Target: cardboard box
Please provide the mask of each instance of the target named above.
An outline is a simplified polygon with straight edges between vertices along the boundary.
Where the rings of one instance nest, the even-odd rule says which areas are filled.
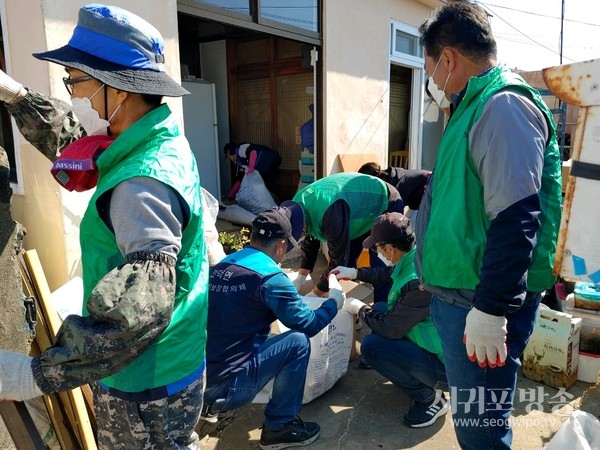
[[[301,164],[300,167],[300,173],[301,181],[305,183],[310,183],[314,181],[314,165]]]
[[[578,366],[580,337],[582,318],[575,318],[571,315],[546,308],[541,305],[538,311],[538,316],[530,340],[523,353],[523,374],[528,378],[555,388],[563,387],[568,390],[576,381]]]
[[[310,153],[307,149],[301,151],[301,158],[300,160],[301,164],[310,165],[314,165],[314,153]]]
[[[582,318],[582,323],[580,335],[580,344],[579,346],[580,352],[585,352],[593,354],[600,354],[600,311],[580,308],[574,306],[574,294],[569,294],[564,304],[564,312],[578,318]]]

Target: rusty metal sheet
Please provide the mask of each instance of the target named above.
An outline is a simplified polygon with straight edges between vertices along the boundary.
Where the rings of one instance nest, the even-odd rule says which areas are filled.
[[[554,273],[572,281],[583,281],[600,283],[600,180],[593,174],[600,172],[600,59],[544,69],[543,74],[545,82],[552,93],[565,102],[580,106],[579,115],[572,148],[572,167],[565,194],[557,251],[554,267]],[[590,170],[577,172],[578,162],[583,163]],[[581,174],[573,177],[573,172]]]
[[[600,59],[596,59],[587,61],[542,69],[542,75],[548,89],[559,99],[567,103],[578,106],[589,106],[600,105]]]

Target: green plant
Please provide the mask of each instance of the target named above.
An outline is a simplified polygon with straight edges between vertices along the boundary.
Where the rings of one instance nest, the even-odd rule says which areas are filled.
[[[225,253],[228,254],[232,253],[241,249],[245,246],[250,243],[250,229],[244,227],[237,231],[230,231],[232,232],[225,231],[219,233],[219,241],[223,246]]]

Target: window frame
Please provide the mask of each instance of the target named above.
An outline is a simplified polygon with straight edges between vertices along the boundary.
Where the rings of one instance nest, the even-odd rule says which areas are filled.
[[[404,65],[416,68],[424,68],[424,62],[423,49],[419,42],[419,36],[417,28],[396,20],[392,20],[391,23],[390,48],[390,54],[392,61]],[[421,55],[414,55],[402,52],[396,51],[397,30],[403,33],[414,37],[416,46],[420,51]]]
[[[296,27],[280,22],[260,16],[260,0],[247,0],[250,8],[250,15],[229,11],[221,7],[194,0],[177,0],[177,8],[178,12],[213,20],[261,32],[320,46],[321,40],[322,4],[323,0],[319,0],[318,5],[318,25],[319,31],[315,32],[304,28]]]

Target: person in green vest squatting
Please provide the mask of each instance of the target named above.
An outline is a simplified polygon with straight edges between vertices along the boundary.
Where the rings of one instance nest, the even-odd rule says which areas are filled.
[[[79,9],[78,23],[67,45],[33,56],[65,67],[64,85],[71,98],[72,104],[30,90],[0,71],[0,96],[25,138],[54,164],[51,172],[64,189],[80,192],[94,188],[80,226],[80,238],[83,286],[83,314],[66,316],[52,346],[35,357],[0,349],[0,400],[22,400],[90,384],[93,391],[95,413],[98,425],[97,442],[100,450],[152,448],[190,450],[201,446],[195,427],[201,414],[206,373],[205,354],[209,271],[203,224],[202,194],[195,158],[177,120],[162,97],[179,97],[189,93],[165,72],[162,36],[157,29],[137,15],[116,6],[89,4]]]
[[[383,375],[410,397],[412,405],[402,420],[408,427],[419,428],[429,426],[449,411],[450,403],[442,390],[434,388],[438,382],[446,383],[446,375],[441,341],[429,314],[431,296],[420,284],[414,268],[415,236],[409,220],[399,212],[382,214],[373,224],[370,236],[363,243],[364,248],[373,248],[388,267],[393,266],[392,284],[387,303],[374,303],[372,307],[357,299],[347,297],[343,308],[353,314],[371,329],[372,333],[364,337],[360,347],[363,361]],[[369,268],[356,269],[340,266],[331,271],[339,279],[356,279],[371,283],[369,275],[381,270]]]
[[[384,212],[403,212],[404,203],[397,189],[390,184],[376,177],[354,172],[333,174],[315,181],[298,191],[292,199],[303,208],[306,226],[306,238],[300,243],[301,255],[299,273],[294,283],[298,289],[314,269],[321,242],[327,242],[328,258],[328,268],[318,277],[313,277],[314,286],[313,293],[321,297],[328,289],[328,276],[330,271],[337,266],[355,266],[362,249],[362,242],[369,234],[373,222]],[[390,288],[389,276],[385,282],[374,287],[374,301],[385,301]],[[371,259],[379,262],[377,258]]]

